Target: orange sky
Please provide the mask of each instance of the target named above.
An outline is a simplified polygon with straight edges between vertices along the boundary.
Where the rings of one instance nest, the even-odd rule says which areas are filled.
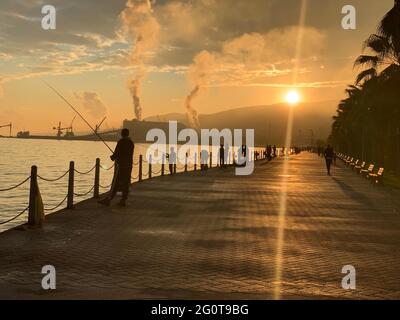
[[[51,132],[59,120],[68,125],[73,116],[72,111],[39,80],[42,78],[54,85],[94,123],[107,114],[106,127],[120,127],[122,119],[134,117],[132,99],[126,84],[128,80],[145,70],[141,87],[143,117],[172,112],[185,113],[184,100],[195,84],[200,84],[202,89],[192,104],[201,113],[211,113],[236,107],[270,104],[282,101],[290,88],[295,54],[295,40],[298,33],[299,0],[265,0],[243,1],[216,0],[178,1],[156,1],[143,19],[132,9],[126,9],[126,0],[103,1],[52,1],[57,9],[57,30],[41,30],[41,1],[29,0],[21,1],[1,0],[0,7],[0,84],[3,91],[0,95],[0,124],[12,121],[16,131],[25,129],[35,133]],[[341,29],[341,9],[348,1],[334,0],[309,0],[305,22],[302,54],[299,63],[300,73],[298,81],[303,101],[340,100],[346,85],[354,79],[353,61],[361,51],[362,42],[375,28],[379,20],[392,5],[393,0],[355,0],[351,2],[357,9],[357,30],[350,31]],[[213,61],[202,62],[194,58],[205,49]],[[136,42],[136,33],[142,33],[148,41],[139,46]],[[75,131],[88,130],[78,119],[75,124]],[[146,0],[130,0],[133,6],[143,5]],[[122,12],[126,13],[124,21]]]

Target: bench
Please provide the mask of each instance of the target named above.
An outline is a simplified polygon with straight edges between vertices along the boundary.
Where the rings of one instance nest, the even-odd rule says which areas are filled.
[[[365,168],[366,163],[365,161],[360,165],[353,166],[355,167],[352,169],[358,173]]]
[[[354,158],[351,158],[345,161],[345,162],[348,167],[352,162],[353,162]]]
[[[355,166],[357,166],[359,164],[360,160],[358,158],[354,163],[354,161],[349,164],[349,167],[353,170]]]
[[[378,172],[375,174],[371,172],[370,174],[369,172],[369,178],[371,179],[371,183],[375,185],[382,183],[383,183],[383,180],[384,168],[379,168]]]
[[[360,175],[361,173],[362,177],[369,178],[369,174],[373,173],[374,167],[373,163],[372,165],[371,163],[368,168],[369,169],[364,169],[360,170]]]

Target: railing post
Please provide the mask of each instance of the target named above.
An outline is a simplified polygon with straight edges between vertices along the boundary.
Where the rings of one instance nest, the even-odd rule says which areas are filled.
[[[212,167],[212,158],[213,154],[214,153],[210,152],[210,170]]]
[[[142,174],[143,162],[143,158],[141,154],[139,157],[139,174],[138,172],[139,178],[139,182],[143,181],[142,180]]]
[[[188,154],[186,152],[185,157],[185,172],[189,171],[188,170],[188,160],[187,162],[188,158]]]
[[[71,161],[69,167],[69,175],[68,188],[67,205],[67,209],[73,209],[74,193],[74,161]]]
[[[31,169],[30,189],[29,204],[28,224],[33,227],[36,223],[37,210],[35,198],[36,198],[37,190],[36,191],[37,185],[37,166],[32,166]]]
[[[163,154],[162,157],[161,172],[161,176],[164,176],[165,174],[165,154]]]
[[[100,159],[98,158],[96,158],[95,174],[94,187],[94,192],[93,197],[95,198],[99,198],[99,194],[100,176]]]
[[[198,158],[197,153],[195,153],[194,164],[194,171],[197,171],[197,156]]]
[[[148,178],[149,179],[153,178],[152,177],[152,157],[150,154],[149,159],[149,166],[148,171],[149,169]]]

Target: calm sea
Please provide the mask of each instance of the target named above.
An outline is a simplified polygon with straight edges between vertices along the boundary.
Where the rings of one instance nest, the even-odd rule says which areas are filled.
[[[95,164],[95,159],[100,157],[102,166],[109,168],[114,164],[110,159],[110,151],[100,142],[77,141],[8,139],[0,138],[0,190],[14,186],[30,176],[31,165],[36,165],[38,169],[38,174],[46,179],[55,179],[67,171],[71,160],[75,162],[75,169],[81,172],[88,172]],[[16,189],[0,193],[0,232],[27,221],[27,212],[18,219],[3,226],[1,223],[13,217],[27,207],[29,202],[29,180],[24,184]],[[50,209],[58,205],[67,194],[68,174],[58,182],[47,182],[39,179],[39,185],[45,208]],[[84,194],[94,186],[94,169],[90,174],[86,175],[75,174],[75,193]],[[100,181],[101,186],[110,186],[112,178],[113,170],[101,170]],[[134,161],[138,162],[139,154],[145,155],[147,145],[138,143],[135,147]],[[75,201],[80,201],[92,197],[92,192],[85,197],[76,197]],[[133,177],[137,176],[138,166],[134,166]],[[110,142],[110,147],[114,149],[115,143]],[[100,189],[101,193],[108,189]],[[66,207],[65,202],[60,208]],[[149,171],[144,167],[143,172]]]
[[[59,205],[66,197],[68,188],[68,174],[59,180],[53,182],[45,181],[56,179],[68,171],[70,161],[74,161],[76,170],[83,173],[90,171],[94,167],[96,158],[100,158],[102,167],[100,177],[101,193],[108,191],[111,184],[113,173],[113,163],[110,159],[110,152],[102,142],[88,141],[78,141],[19,139],[0,138],[0,233],[1,232],[26,222],[28,216],[27,212],[11,222],[3,223],[14,217],[28,207],[29,201],[29,180],[18,188],[7,191],[1,191],[17,185],[29,177],[32,165],[37,165],[39,178],[38,182],[43,201],[46,214],[54,212],[66,207],[66,201]],[[73,192],[83,196],[75,196],[74,203],[93,197],[92,189],[94,184],[94,170],[87,174],[75,174],[74,184],[75,188]],[[143,155],[144,162],[149,144],[135,144],[134,165],[131,182],[138,181],[138,168],[139,156]],[[161,175],[161,165],[157,164],[152,167],[153,177]],[[184,171],[185,159],[178,159],[177,172]],[[143,163],[143,179],[148,178],[148,163]],[[213,150],[213,162],[215,165],[218,148]],[[114,150],[116,143],[109,142],[109,146]],[[193,170],[193,164],[189,162],[189,170]],[[198,159],[200,154],[199,146],[197,149]],[[229,157],[231,157],[233,149],[229,150]],[[166,165],[166,174],[168,169]]]

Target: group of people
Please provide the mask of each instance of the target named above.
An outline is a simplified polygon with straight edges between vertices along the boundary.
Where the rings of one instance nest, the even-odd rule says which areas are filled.
[[[118,192],[122,192],[122,197],[118,205],[125,208],[131,182],[131,178],[133,163],[134,144],[129,135],[129,130],[125,128],[121,130],[121,138],[118,142],[114,152],[111,156],[111,160],[115,162],[114,170],[114,174],[110,191],[107,197],[98,202],[108,207]],[[332,163],[336,163],[336,154],[332,146],[328,145],[325,149],[318,147],[317,151],[318,155],[325,158],[328,175],[331,175],[331,169]],[[229,162],[229,146],[221,144],[219,150],[219,164],[220,168],[226,167]],[[234,159],[235,165],[245,165],[245,161],[249,155],[249,149],[246,145],[242,145],[238,150],[238,162]],[[173,146],[167,156],[170,174],[174,174],[176,169],[177,154]],[[209,161],[209,152],[202,148],[200,155],[201,160],[200,165],[201,170],[204,171],[208,169]],[[269,160],[277,156],[277,150],[276,146],[267,145],[264,152],[265,157]],[[256,160],[260,156],[258,150],[255,154]]]
[[[267,145],[265,150],[264,153],[265,158],[267,158],[269,162],[270,161],[274,158],[277,157],[277,149],[276,145],[272,146],[273,145]]]

